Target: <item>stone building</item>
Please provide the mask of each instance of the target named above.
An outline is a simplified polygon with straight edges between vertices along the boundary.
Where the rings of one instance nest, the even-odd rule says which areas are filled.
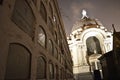
[[[98,59],[101,55],[112,50],[112,33],[107,31],[107,30],[98,19],[93,19],[88,17],[86,12],[84,9],[82,13],[83,15],[83,17],[74,24],[72,30],[71,34],[67,38],[68,42],[72,57],[73,61],[73,72],[75,75],[76,80],[80,80],[78,79],[85,80],[91,80],[95,77],[94,76],[93,74],[95,70],[99,70],[101,71],[100,61]]]
[[[61,16],[58,5],[57,0],[0,0],[0,80],[72,80],[73,78],[73,74],[72,67],[73,65],[71,56],[70,51],[68,46],[65,32]]]

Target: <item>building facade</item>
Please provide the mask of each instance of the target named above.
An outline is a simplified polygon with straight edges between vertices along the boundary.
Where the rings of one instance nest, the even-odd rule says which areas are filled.
[[[58,5],[57,0],[0,0],[0,51],[0,80],[73,80],[73,73],[72,68],[73,64],[69,48],[67,42],[67,40],[62,20]]]
[[[69,45],[69,46],[71,53],[73,61],[73,72],[75,75],[76,80],[80,80],[78,79],[85,80],[92,80],[94,77],[95,76],[90,74],[93,74],[95,70],[101,70],[100,63],[100,61],[98,59],[101,55],[112,50],[112,33],[107,31],[107,30],[101,23],[98,19],[94,19],[90,18],[85,14],[87,14],[85,10],[84,9],[82,13],[83,15],[84,16],[73,25],[72,31],[68,38],[67,37]]]

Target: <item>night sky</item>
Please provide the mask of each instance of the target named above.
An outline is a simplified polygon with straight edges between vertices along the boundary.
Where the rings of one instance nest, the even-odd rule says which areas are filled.
[[[87,15],[88,17],[98,19],[103,25],[105,27],[109,30],[107,31],[111,31],[112,29],[112,24],[114,24],[116,29],[116,31],[120,31],[120,0],[58,0],[59,7],[60,9],[64,24],[65,28],[66,34],[69,35],[73,26],[74,23],[78,20],[82,18],[82,14],[81,13],[84,8],[87,12]]]

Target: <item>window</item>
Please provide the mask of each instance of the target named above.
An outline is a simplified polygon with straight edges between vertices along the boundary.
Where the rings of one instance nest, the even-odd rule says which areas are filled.
[[[59,69],[57,65],[55,67],[55,80],[59,80]]]
[[[53,36],[55,36],[55,40],[57,44],[57,33],[55,31],[55,35]]]
[[[39,26],[38,29],[38,43],[42,45],[44,48],[45,46],[46,40],[46,36],[44,31],[42,27],[43,26]]]
[[[53,55],[53,44],[51,40],[49,40],[48,45],[48,51],[51,52],[49,53]]]
[[[49,3],[49,8],[51,16],[53,17],[53,11],[51,3]]]
[[[60,62],[60,53],[58,53],[58,59]]]
[[[62,78],[62,71],[59,67],[59,76],[60,80],[64,80]],[[68,78],[67,77],[67,79],[68,79]]]
[[[39,57],[37,60],[37,77],[35,77],[39,80],[40,79],[45,79],[46,77],[46,63],[44,58],[43,57]]]
[[[53,79],[54,77],[54,67],[52,63],[49,63],[49,75],[50,79]]]
[[[48,25],[50,30],[53,35],[53,24],[49,16]]]
[[[12,19],[12,20],[17,26],[31,37],[33,38],[34,27],[33,26],[35,21],[35,17],[34,16],[31,8],[27,2],[26,0],[16,0],[14,8],[11,19]]]
[[[30,77],[30,69],[31,55],[27,48],[26,48],[23,46],[19,44],[10,44],[9,46],[9,50],[8,54],[7,63],[6,69],[5,80],[28,80]]]
[[[62,54],[61,57],[61,63],[62,65],[64,60],[62,59],[64,59]]]
[[[62,37],[60,31],[60,26],[58,24],[58,44],[60,47],[61,49],[61,39]]]
[[[54,55],[57,60],[58,57],[57,48],[54,48]]]
[[[41,1],[40,9],[40,13],[45,22],[47,22],[47,13],[44,5]]]
[[[53,21],[56,22],[56,17],[54,15],[53,17]],[[56,23],[56,24],[57,24],[58,23]]]

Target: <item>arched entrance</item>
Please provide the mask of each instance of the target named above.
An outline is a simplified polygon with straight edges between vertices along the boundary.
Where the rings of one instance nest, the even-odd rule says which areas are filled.
[[[94,36],[91,36],[93,37],[89,37],[86,41],[87,49],[87,55],[89,56],[93,54],[101,54],[102,53],[99,40]]]
[[[101,80],[101,74],[100,73],[101,67],[100,63],[98,59],[101,55],[102,54],[102,50],[100,45],[100,41],[94,36],[90,37],[86,40],[87,51],[87,54],[88,58],[87,56],[88,60],[87,58],[88,61],[87,61],[90,67],[90,72],[91,72],[95,75],[93,75],[96,80],[96,76],[100,78]],[[96,72],[100,74],[95,74],[93,73],[97,73]]]

